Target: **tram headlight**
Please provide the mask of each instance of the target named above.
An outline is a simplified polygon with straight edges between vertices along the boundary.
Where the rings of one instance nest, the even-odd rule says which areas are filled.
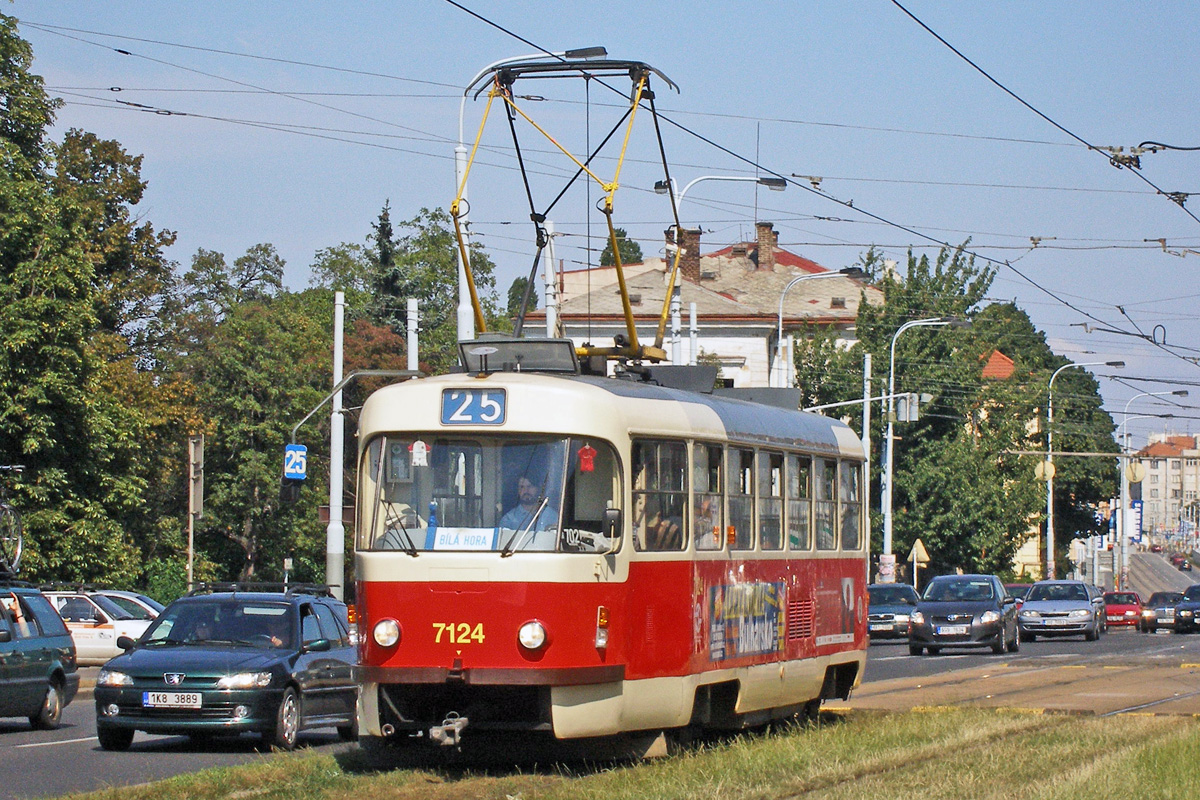
[[[376,643],[383,647],[390,647],[394,646],[399,642],[401,633],[399,623],[393,619],[388,618],[378,621],[373,629],[373,637]]]
[[[521,626],[518,633],[518,639],[521,646],[526,649],[531,650],[537,650],[544,646],[546,642],[546,633],[545,629],[541,623],[537,621],[529,621]]]

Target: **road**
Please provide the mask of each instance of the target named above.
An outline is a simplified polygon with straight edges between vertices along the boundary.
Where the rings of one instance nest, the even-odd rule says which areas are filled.
[[[1190,571],[1182,571],[1171,565],[1162,554],[1144,552],[1131,553],[1129,575],[1130,589],[1137,592],[1144,600],[1155,591],[1182,591],[1191,585],[1200,582],[1200,576]]]
[[[256,748],[256,738],[249,736],[200,744],[183,737],[152,736],[138,733],[129,751],[123,753],[102,751],[96,738],[95,711],[90,691],[85,689],[64,711],[62,727],[52,732],[33,731],[24,719],[0,719],[0,798],[7,800],[56,796],[114,786],[139,784],[216,766],[234,765],[272,756]],[[333,729],[301,734],[301,746],[320,752],[338,752],[357,745],[341,743]],[[94,680],[95,668],[83,672]]]

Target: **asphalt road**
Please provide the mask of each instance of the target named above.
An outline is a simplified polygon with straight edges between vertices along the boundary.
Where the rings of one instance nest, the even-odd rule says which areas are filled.
[[[128,752],[108,752],[100,749],[96,736],[94,705],[89,691],[85,690],[64,711],[62,727],[54,731],[33,731],[24,719],[0,719],[0,796],[3,800],[58,796],[69,793],[95,790],[111,786],[134,785],[216,766],[234,765],[272,757],[270,753],[259,750],[257,739],[251,736],[200,743],[181,737],[154,736],[138,733]],[[320,752],[339,752],[357,745],[341,742],[332,728],[301,734],[301,747]],[[93,681],[95,669],[83,670],[86,682],[89,672]]]

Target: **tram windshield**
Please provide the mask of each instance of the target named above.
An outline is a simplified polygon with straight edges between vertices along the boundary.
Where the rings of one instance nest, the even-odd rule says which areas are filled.
[[[620,473],[614,449],[603,441],[581,437],[490,435],[449,435],[389,434],[372,440],[361,468],[360,497],[372,498],[359,522],[358,547],[362,550],[400,550],[414,555],[420,551],[498,551],[506,555],[518,552],[605,552],[615,549],[619,539],[606,537],[606,513],[620,499]]]

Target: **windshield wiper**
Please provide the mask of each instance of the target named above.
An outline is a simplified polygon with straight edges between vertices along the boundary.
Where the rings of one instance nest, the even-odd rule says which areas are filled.
[[[394,508],[394,504],[390,502],[385,501],[388,511],[388,515],[385,519],[385,523],[391,531],[396,529],[391,523],[394,521],[394,525],[398,526],[403,536],[404,551],[409,555],[415,558],[418,557],[418,551],[412,538],[403,522],[403,513]]]
[[[536,523],[540,515],[548,504],[549,497],[543,497],[541,503],[536,511],[524,527],[518,532],[513,535],[501,552],[501,557],[510,557],[518,546],[518,543],[523,545],[525,537]]]

